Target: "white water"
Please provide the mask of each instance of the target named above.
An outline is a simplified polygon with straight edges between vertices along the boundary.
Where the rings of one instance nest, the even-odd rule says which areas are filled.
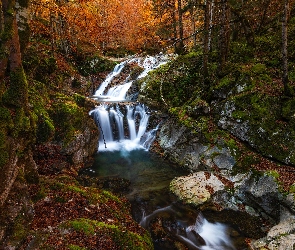
[[[90,112],[96,121],[100,130],[99,151],[116,151],[121,150],[130,151],[141,148],[148,150],[152,143],[155,137],[156,128],[150,131],[146,131],[149,120],[148,108],[139,103],[122,105],[129,100],[126,96],[128,91],[134,82],[129,80],[129,76],[113,86],[111,85],[115,79],[119,78],[122,71],[127,64],[137,64],[144,69],[138,78],[143,78],[152,70],[168,62],[169,57],[162,54],[154,57],[148,56],[145,58],[133,58],[120,63],[114,69],[101,84],[92,97],[94,99],[100,103],[96,108]],[[120,107],[118,104],[115,107],[115,103],[120,103],[121,103]],[[127,125],[129,129],[124,129]]]
[[[228,232],[228,228],[225,224],[219,223],[211,223],[207,221],[201,213],[199,213],[196,219],[196,224],[185,227],[185,235],[178,232],[174,236],[189,247],[189,249],[206,250],[236,250],[232,243]],[[168,206],[156,210],[152,213],[147,216],[143,215],[140,225],[145,228],[147,228],[152,220],[161,214],[177,214],[177,211],[172,208],[172,206]]]
[[[221,223],[211,223],[206,220],[202,214],[203,213],[199,213],[198,217],[197,217],[195,225],[190,226],[186,228],[186,232],[189,238],[190,233],[194,231],[200,235],[203,239],[205,241],[206,245],[201,247],[200,249],[205,250],[233,250],[236,248],[232,245],[228,231],[228,229],[226,225]]]

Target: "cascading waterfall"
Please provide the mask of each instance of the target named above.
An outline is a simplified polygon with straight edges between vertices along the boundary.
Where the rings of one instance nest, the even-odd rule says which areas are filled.
[[[148,150],[153,142],[160,124],[153,129],[146,131],[150,116],[148,106],[133,101],[134,94],[127,94],[135,80],[130,80],[130,76],[122,80],[121,72],[128,63],[136,64],[144,68],[143,72],[136,79],[144,77],[152,70],[167,62],[169,58],[162,55],[157,57],[135,58],[125,61],[117,65],[111,73],[106,78],[92,97],[100,103],[95,109],[90,112],[94,119],[97,123],[100,130],[99,151],[120,151],[120,154],[124,157],[128,156],[130,151],[137,149],[143,149]],[[178,221],[182,228],[173,229],[169,229],[178,241],[183,242],[189,249],[208,250],[235,250],[227,233],[227,226],[219,223],[210,223],[200,213],[197,217],[194,225],[181,224],[184,222]],[[152,220],[161,214],[173,214],[173,216],[178,213],[172,205],[167,207],[161,208],[156,210],[148,216],[143,216],[141,223],[143,227],[148,228]],[[115,152],[106,152],[106,154],[112,154]],[[124,167],[130,166],[128,164]]]
[[[119,78],[124,68],[127,64],[133,64],[135,63],[144,69],[137,79],[142,78],[148,74],[148,72],[164,64],[168,61],[168,57],[162,54],[154,57],[148,56],[144,59],[140,58],[133,58],[120,63],[114,69],[106,78],[92,97],[94,99],[101,103],[93,110],[90,113],[96,121],[100,129],[99,151],[107,151],[126,150],[128,151],[140,148],[144,148],[148,150],[152,143],[155,137],[155,132],[157,128],[150,131],[146,131],[150,115],[148,113],[148,108],[139,103],[131,102],[129,98],[125,96],[135,80],[130,80],[130,76],[129,76],[114,86],[111,86],[114,80]],[[122,105],[127,102],[129,104]],[[128,129],[124,128],[128,125]]]

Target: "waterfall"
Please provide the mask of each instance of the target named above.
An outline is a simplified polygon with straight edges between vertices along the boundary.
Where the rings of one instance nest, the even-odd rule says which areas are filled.
[[[93,110],[90,113],[98,125],[100,132],[99,147],[99,151],[108,151],[125,150],[129,151],[141,148],[148,150],[155,138],[158,127],[147,132],[147,128],[150,116],[148,107],[140,103],[134,102],[130,102],[130,97],[128,98],[127,94],[130,88],[136,79],[130,80],[130,75],[122,77],[122,71],[127,64],[132,65],[136,64],[144,69],[142,72],[137,78],[138,79],[145,77],[150,71],[168,62],[169,57],[163,54],[154,57],[150,56],[143,58],[132,58],[118,64],[102,83],[91,98],[99,102],[99,105]]]

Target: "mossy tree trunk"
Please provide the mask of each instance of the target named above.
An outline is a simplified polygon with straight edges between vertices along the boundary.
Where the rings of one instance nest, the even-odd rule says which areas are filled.
[[[8,157],[0,157],[0,168],[2,172],[0,179],[0,206],[4,203],[9,191],[13,184],[15,179],[18,174],[18,170],[23,163],[23,159],[30,147],[34,138],[34,120],[29,109],[28,100],[28,85],[22,64],[19,30],[23,22],[26,22],[23,16],[28,6],[28,0],[1,0],[1,20],[2,20],[0,37],[1,41],[0,54],[0,82],[1,86],[0,91],[0,135],[4,138],[3,142],[0,146],[1,156],[4,154]]]

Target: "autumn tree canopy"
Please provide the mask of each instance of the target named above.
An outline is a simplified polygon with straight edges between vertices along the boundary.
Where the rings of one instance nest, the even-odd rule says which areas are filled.
[[[158,51],[162,48],[171,48],[181,53],[205,42],[208,49],[217,48],[221,51],[221,64],[225,62],[228,52],[227,46],[230,39],[245,38],[248,43],[253,45],[255,35],[261,34],[283,15],[283,3],[279,0],[265,0],[261,1],[255,0],[247,1],[213,0],[85,0],[32,0],[31,5],[31,26],[34,35],[44,35],[49,38],[52,46],[61,49],[65,54],[84,46],[88,46],[96,49],[104,53],[111,50],[122,50],[134,52],[147,51]],[[290,1],[292,7],[295,1]]]

